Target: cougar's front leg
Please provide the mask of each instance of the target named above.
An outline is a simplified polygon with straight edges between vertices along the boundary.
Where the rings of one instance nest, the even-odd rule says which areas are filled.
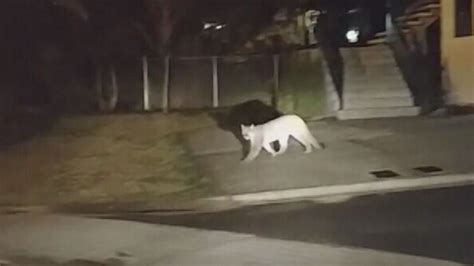
[[[263,140],[264,139],[260,136],[255,136],[253,140],[252,138],[250,141],[250,150],[248,154],[244,160],[242,161],[246,162],[249,162],[255,159],[258,155],[262,148]]]
[[[282,138],[278,140],[280,147],[278,152],[276,153],[277,155],[282,154],[287,150],[288,146],[289,137],[284,137],[286,138]]]
[[[273,148],[271,144],[269,143],[263,143],[263,148],[273,156],[276,156],[277,153],[276,152]]]

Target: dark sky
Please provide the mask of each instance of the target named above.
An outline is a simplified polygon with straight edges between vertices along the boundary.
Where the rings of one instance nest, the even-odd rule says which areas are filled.
[[[70,21],[64,18],[65,14],[56,14],[51,6],[52,0],[1,0],[0,16],[2,31],[2,46],[10,48],[12,46],[20,48],[41,40],[60,39],[67,35],[71,29]],[[264,21],[271,17],[279,6],[293,6],[305,3],[310,6],[319,3],[330,6],[347,7],[360,2],[380,4],[383,0],[340,0],[334,1],[323,0],[319,1],[257,0],[182,0],[183,8],[190,7],[190,10],[186,10],[186,16],[182,22],[189,24],[180,27],[194,29],[196,22],[206,19],[224,20],[235,24],[239,23],[244,24],[247,20]],[[113,24],[122,19],[130,18],[145,24],[150,22],[147,18],[147,10],[142,0],[85,0],[84,2],[94,19],[96,30],[105,30],[100,28]]]

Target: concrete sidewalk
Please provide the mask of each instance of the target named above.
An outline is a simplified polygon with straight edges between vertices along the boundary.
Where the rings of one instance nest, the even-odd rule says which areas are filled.
[[[326,145],[325,150],[315,150],[310,154],[304,154],[301,146],[292,140],[286,153],[276,157],[272,157],[264,151],[252,163],[243,163],[239,160],[243,157],[241,144],[233,134],[214,126],[183,133],[182,138],[195,159],[199,172],[209,180],[210,191],[206,191],[206,196],[155,198],[134,202],[108,202],[93,204],[74,204],[54,206],[0,206],[0,213],[47,212],[87,213],[98,215],[107,215],[113,213],[136,212],[144,211],[151,212],[182,213],[216,211],[252,204],[256,204],[340,195],[348,196],[460,185],[474,184],[474,116],[436,117],[420,117],[345,121],[327,120],[316,121],[307,123],[311,130],[318,139]],[[396,172],[399,176],[391,178],[376,178],[371,171],[390,170]],[[443,170],[438,172],[424,173],[414,168],[432,165]]]
[[[273,158],[264,151],[250,164],[241,163],[242,149],[240,142],[230,133],[217,128],[205,129],[188,135],[186,139],[188,145],[205,173],[212,178],[218,194],[223,196],[271,191],[277,191],[316,187],[325,187],[380,182],[385,179],[375,177],[371,172],[375,171],[388,170],[396,172],[399,176],[390,179],[391,182],[402,182],[416,178],[427,178],[445,176],[449,185],[451,175],[454,184],[460,182],[458,176],[474,172],[474,116],[435,117],[421,117],[344,121],[326,120],[307,123],[318,140],[326,144],[326,150],[316,150],[310,154],[304,154],[301,146],[293,140],[285,154]],[[432,166],[442,169],[442,171],[426,173],[414,168]],[[469,177],[468,182],[474,181],[474,177]],[[424,181],[427,185],[431,181]]]
[[[395,265],[444,265],[460,265],[452,262],[366,249],[346,247],[338,247],[262,238],[250,235],[193,229],[169,226],[144,224],[133,222],[93,219],[62,216],[29,215],[18,215],[0,216],[0,265],[46,266],[57,265],[69,266],[90,265],[142,265],[146,266],[163,265],[197,266],[202,265],[273,265],[323,265],[327,266],[346,265]]]

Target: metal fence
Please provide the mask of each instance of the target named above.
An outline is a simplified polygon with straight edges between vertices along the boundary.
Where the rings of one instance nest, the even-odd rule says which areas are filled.
[[[278,85],[276,81],[278,76],[278,55],[273,56],[219,57],[166,57],[162,60],[143,58],[143,102],[148,104],[143,105],[144,110],[159,109],[166,111],[170,109],[189,109],[231,106],[244,101],[254,99],[270,102],[274,91]],[[163,74],[159,77],[150,83],[150,73],[157,73],[156,69]],[[158,95],[156,99],[150,99],[150,94]]]
[[[321,71],[322,57],[316,48],[311,51],[302,51],[285,54],[264,55],[226,56],[198,57],[181,57],[169,56],[162,58],[149,58],[145,57],[131,62],[122,62],[114,66],[111,77],[115,77],[115,83],[116,89],[111,91],[118,94],[117,108],[123,106],[135,111],[141,110],[148,111],[160,110],[164,111],[182,109],[200,109],[205,108],[228,107],[250,100],[259,100],[268,104],[275,104],[282,85],[288,87],[288,83],[294,80],[302,80],[300,76],[294,77],[296,73],[290,73],[290,66],[303,65],[306,61],[314,63],[310,68],[311,73],[304,73],[299,66],[296,74],[303,74],[314,76]],[[310,84],[316,90],[321,87],[322,82],[315,81]],[[300,82],[293,87],[301,87]]]

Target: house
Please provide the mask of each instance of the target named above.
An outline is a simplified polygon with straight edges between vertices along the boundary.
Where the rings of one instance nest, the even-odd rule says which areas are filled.
[[[446,97],[447,104],[458,105],[474,105],[474,0],[441,0],[441,62],[443,69],[443,86],[446,91]]]

